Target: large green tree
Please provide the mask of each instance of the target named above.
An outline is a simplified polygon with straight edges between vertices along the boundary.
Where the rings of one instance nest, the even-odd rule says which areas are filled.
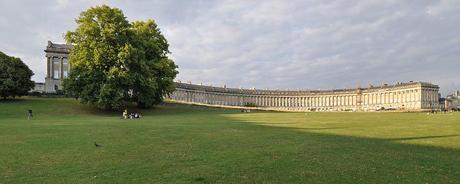
[[[153,20],[129,22],[120,9],[103,5],[90,8],[80,14],[76,21],[78,25],[75,31],[69,31],[66,35],[66,42],[74,46],[70,53],[70,64],[71,68],[69,77],[64,82],[64,89],[66,93],[78,99],[83,103],[93,104],[102,109],[123,109],[127,104],[135,103],[140,107],[149,107],[162,101],[164,96],[173,92],[174,88],[173,80],[177,74],[177,65],[167,56],[169,53],[167,41]]]
[[[25,95],[35,86],[34,82],[30,79],[34,74],[19,58],[13,57],[7,55],[0,51],[0,97],[4,99],[8,97],[13,97]]]

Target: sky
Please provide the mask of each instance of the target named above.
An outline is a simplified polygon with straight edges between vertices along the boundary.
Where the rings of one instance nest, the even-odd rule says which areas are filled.
[[[92,6],[105,4],[121,9],[129,21],[153,19],[158,25],[170,44],[171,57],[179,67],[178,81],[207,85],[264,89],[323,89],[364,87],[411,81],[424,81],[439,85],[444,95],[460,89],[460,1],[456,0],[296,0],[227,1],[201,0],[192,1],[136,0],[101,1],[84,0],[0,0],[0,51],[21,58],[34,72],[33,81],[44,82],[46,66],[44,52],[48,40],[59,43],[64,43],[63,34],[76,28],[75,20],[81,12]]]

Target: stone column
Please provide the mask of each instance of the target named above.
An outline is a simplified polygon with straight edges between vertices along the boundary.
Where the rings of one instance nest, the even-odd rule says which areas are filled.
[[[46,57],[47,59],[47,73],[46,78],[49,78],[50,76],[50,57]]]
[[[54,57],[49,58],[51,59],[51,68],[50,66],[51,72],[51,77],[53,80],[55,76],[54,75]]]
[[[59,77],[62,81],[63,77],[63,57],[60,57],[60,75]]]

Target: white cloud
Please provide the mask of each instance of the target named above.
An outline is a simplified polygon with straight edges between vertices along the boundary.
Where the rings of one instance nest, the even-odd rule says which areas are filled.
[[[58,0],[56,1],[29,1],[26,7],[23,2],[11,1],[0,1],[0,50],[19,56],[36,72],[35,80],[42,81],[45,74],[43,51],[47,40],[62,42],[62,33],[75,28],[74,20],[80,12],[91,6],[99,4],[108,4],[122,9],[129,20],[152,18],[156,21],[170,43],[171,56],[180,67],[179,80],[218,85],[264,88],[319,89],[352,87],[401,81],[420,80],[432,82],[440,85],[445,93],[460,87],[458,61],[460,50],[460,3],[455,0],[447,0],[433,1],[429,0],[407,1],[394,0],[384,1],[361,1],[335,0],[326,2],[321,0],[293,1],[270,0],[266,1],[240,1],[236,0],[214,1],[93,1],[82,0],[76,1]]]

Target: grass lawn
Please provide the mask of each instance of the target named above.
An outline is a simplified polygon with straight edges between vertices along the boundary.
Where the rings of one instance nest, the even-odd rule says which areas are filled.
[[[164,105],[143,112],[144,118],[137,120],[123,120],[118,113],[105,113],[77,103],[74,99],[24,98],[14,101],[0,101],[0,183],[444,183],[460,183],[460,113],[437,114],[376,112],[372,113],[297,113],[263,112],[244,113],[234,110],[203,108],[175,105]],[[34,110],[34,120],[27,120],[26,109]],[[94,147],[95,141],[103,147]]]

